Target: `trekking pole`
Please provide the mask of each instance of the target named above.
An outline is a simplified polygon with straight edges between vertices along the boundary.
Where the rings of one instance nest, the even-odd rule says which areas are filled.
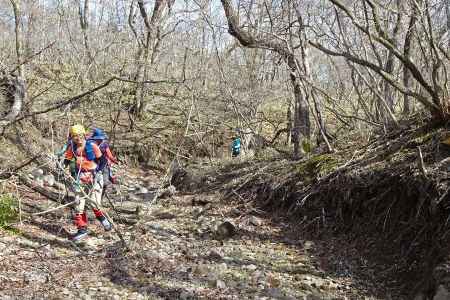
[[[33,213],[32,216],[36,216],[41,215],[55,211],[75,204],[78,202],[75,200],[69,203],[61,205],[57,207],[52,208],[41,212]]]
[[[107,213],[108,212],[104,212],[105,216],[110,223],[111,223],[112,227],[117,234],[122,243],[123,247],[128,251],[132,251],[131,250],[125,240],[121,232]],[[67,175],[61,165],[59,161],[57,163],[58,168],[62,171],[64,178],[65,179],[69,178],[69,181],[73,181],[71,182],[76,183],[78,182],[72,177]],[[89,198],[89,195],[83,190],[85,189],[80,189],[82,194],[83,194],[83,197]],[[78,201],[74,200],[72,204],[76,203]],[[67,183],[67,180],[65,180],[65,183]]]

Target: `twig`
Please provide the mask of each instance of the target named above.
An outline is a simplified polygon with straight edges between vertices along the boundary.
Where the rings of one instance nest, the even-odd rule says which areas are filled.
[[[150,202],[150,205],[154,204],[157,200],[161,192],[163,186],[165,182],[169,177],[172,166],[174,162],[178,159],[181,148],[185,140],[186,139],[183,139],[180,144],[179,144],[174,158],[167,168],[164,176],[161,181],[159,186],[155,193],[153,198]],[[194,101],[192,101],[190,108],[189,113],[187,117],[187,122],[184,134],[185,138],[189,130],[191,123],[191,119],[192,113],[194,106]]]
[[[23,65],[28,63],[37,56],[39,56],[41,53],[50,48],[57,42],[55,41],[53,41],[45,47],[41,49],[37,52],[33,54],[28,57],[8,73],[11,74],[12,74],[17,70]]]
[[[61,205],[57,207],[52,208],[41,212],[31,214],[34,216],[41,215],[58,210],[62,208],[64,208],[72,205],[77,203],[78,202],[74,200],[69,203]]]
[[[184,83],[185,80],[181,81],[161,80],[152,80],[138,81],[120,77],[116,77],[115,75],[114,79],[118,80],[118,81],[130,83],[141,84],[158,84],[162,83],[173,84],[180,84]]]
[[[420,146],[418,146],[417,149],[418,154],[418,158],[419,168],[425,178],[427,178],[427,171],[425,167],[422,152]]]
[[[238,196],[238,197],[241,201],[246,202],[244,198],[238,193],[237,193],[235,189],[231,189],[234,194]]]
[[[5,171],[1,173],[0,174],[0,178],[5,179],[10,177],[16,173],[16,172],[30,164],[43,155],[42,153],[31,158],[20,165],[14,168],[13,170],[9,171]]]
[[[84,97],[93,93],[108,86],[111,82],[117,79],[118,78],[113,77],[100,84],[100,85],[93,88],[92,89],[70,98],[66,100],[64,100],[48,108],[44,109],[40,111],[32,112],[21,117],[15,119],[7,124],[7,125],[11,125],[24,119],[41,114],[42,114],[55,110],[72,103],[83,98]]]

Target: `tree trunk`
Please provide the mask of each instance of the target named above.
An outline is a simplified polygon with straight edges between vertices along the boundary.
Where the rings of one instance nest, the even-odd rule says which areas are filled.
[[[292,143],[294,148],[293,153],[293,155],[294,159],[298,159],[300,155],[300,130],[301,126],[300,121],[300,117],[301,103],[302,99],[301,90],[298,83],[296,80],[295,76],[291,74],[291,82],[294,88],[294,116],[291,136],[292,138]]]
[[[268,49],[279,54],[284,60],[288,66],[290,71],[290,78],[294,91],[294,116],[292,132],[292,142],[294,145],[294,158],[298,158],[300,154],[300,135],[308,139],[309,143],[310,135],[310,127],[309,110],[306,104],[299,80],[297,77],[298,69],[295,59],[295,53],[285,44],[276,40],[272,39],[272,37],[261,38],[251,34],[250,32],[243,30],[240,26],[238,16],[235,12],[234,9],[229,0],[221,0],[228,23],[228,32],[238,40],[244,47],[253,48]]]
[[[160,37],[158,33],[160,29],[163,15],[166,7],[170,8],[174,0],[156,0],[151,17],[148,16],[143,0],[138,0],[137,2],[141,16],[144,22],[145,28],[145,41],[139,44],[144,49],[137,50],[141,52],[138,60],[135,80],[136,78],[136,89],[134,102],[134,113],[135,117],[140,117],[142,113],[145,94],[145,82],[148,78],[148,66],[154,63],[154,58],[153,54],[156,50],[158,43]]]
[[[450,50],[450,1],[448,0],[445,1],[446,5],[446,9],[447,25],[447,32],[448,46],[448,50]]]
[[[389,82],[384,82],[384,96],[387,106],[386,110],[381,102],[379,106],[382,112],[383,124],[389,127],[392,123],[392,119],[387,110],[388,108],[392,114],[394,111],[394,107],[395,103],[394,96],[394,90],[392,86]],[[393,31],[392,36],[389,40],[395,48],[397,47],[398,41],[398,35],[401,25],[402,15],[402,11],[401,0],[397,0],[397,16],[395,25]],[[387,58],[385,66],[385,72],[393,77],[395,66],[395,56],[392,50],[388,52]]]
[[[412,42],[414,35],[415,25],[417,18],[416,13],[415,9],[412,15],[409,22],[407,31],[405,36],[404,47],[403,53],[406,58],[410,59],[411,53]],[[411,88],[411,74],[408,68],[403,67],[403,83],[406,88],[409,89]],[[403,114],[408,116],[411,112],[411,105],[409,96],[406,94],[404,94],[404,99]]]
[[[85,50],[89,60],[88,63],[90,64],[93,62],[94,58],[90,47],[90,43],[88,34],[89,24],[88,18],[89,8],[89,0],[84,0],[84,6],[80,1],[79,6],[79,14],[80,26],[82,30],[84,43]]]
[[[291,143],[292,137],[292,116],[291,105],[291,101],[289,101],[289,104],[286,115],[287,125],[287,131],[285,145],[289,145]]]
[[[13,9],[15,21],[15,33],[16,53],[18,76],[12,79],[4,78],[5,82],[8,87],[9,94],[7,96],[12,103],[10,111],[5,116],[0,118],[0,126],[4,126],[14,121],[21,111],[24,102],[27,96],[27,87],[25,77],[25,72],[23,63],[24,61],[22,51],[22,39],[20,1],[10,0]]]
[[[145,92],[145,83],[144,83],[147,79],[147,67],[149,60],[149,50],[148,46],[149,40],[149,36],[147,36],[146,44],[143,50],[139,55],[136,73],[136,89],[134,103],[134,114],[136,117],[140,117],[142,113],[143,109],[143,104]]]

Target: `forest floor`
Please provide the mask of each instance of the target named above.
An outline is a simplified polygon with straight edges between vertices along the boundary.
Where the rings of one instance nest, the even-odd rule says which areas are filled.
[[[390,299],[385,288],[375,281],[358,278],[352,270],[356,257],[352,258],[352,245],[347,246],[338,238],[319,238],[312,240],[300,237],[294,224],[280,217],[262,211],[244,201],[231,201],[218,192],[189,194],[178,192],[151,205],[148,196],[158,185],[159,179],[152,173],[137,170],[125,175],[121,188],[126,197],[112,196],[115,206],[133,210],[138,205],[143,207],[143,215],[137,224],[127,225],[117,221],[117,225],[131,251],[126,251],[115,231],[105,232],[96,221],[90,221],[90,237],[77,244],[68,241],[69,232],[74,232],[69,209],[62,209],[46,214],[29,218],[30,214],[56,205],[44,197],[26,188],[20,187],[22,213],[22,222],[15,225],[13,231],[0,230],[0,299],[234,299]],[[233,226],[228,232],[219,231],[224,222]],[[116,213],[109,207],[109,214],[116,220]],[[359,266],[364,262],[356,261]]]

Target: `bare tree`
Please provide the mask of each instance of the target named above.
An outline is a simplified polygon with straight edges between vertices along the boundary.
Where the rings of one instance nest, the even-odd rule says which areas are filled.
[[[138,116],[142,113],[145,88],[145,82],[148,77],[148,67],[154,63],[156,51],[161,40],[162,20],[169,11],[175,0],[156,0],[153,9],[151,17],[147,12],[147,9],[143,0],[137,0],[137,4],[139,9],[140,15],[144,23],[145,32],[143,33],[144,37],[139,37],[134,24],[135,5],[133,0],[131,3],[129,23],[137,39],[139,46],[137,57],[137,68],[135,78],[136,82],[135,103],[134,105],[135,115]]]
[[[235,11],[229,0],[221,0],[228,22],[229,29],[229,33],[237,39],[245,47],[267,49],[278,53],[286,63],[290,71],[290,80],[293,87],[295,100],[293,113],[294,113],[292,133],[292,140],[294,147],[294,158],[299,157],[300,151],[300,133],[305,138],[309,140],[311,135],[310,131],[311,129],[310,125],[309,112],[306,101],[298,75],[298,66],[300,65],[295,56],[294,51],[290,48],[288,43],[283,42],[270,37],[257,38],[249,32],[240,27],[238,16]]]
[[[89,13],[90,5],[89,7],[90,0],[84,0],[84,3],[80,0],[79,5],[79,11],[78,9],[80,25],[82,30],[83,35],[84,45],[87,55],[89,59],[89,63],[92,63],[94,59],[91,49],[90,44],[88,32],[89,28]]]
[[[409,59],[411,58],[411,53],[413,45],[414,35],[417,18],[418,11],[416,7],[414,7],[411,15],[409,20],[404,42],[403,51],[404,56]],[[408,68],[403,68],[403,83],[406,89],[411,89],[411,74]],[[408,115],[411,113],[411,105],[409,97],[406,93],[405,95],[404,93],[403,114]]]
[[[351,51],[339,49],[334,50],[329,47],[317,42],[310,42],[310,44],[326,54],[337,57],[343,57],[353,63],[364,67],[376,73],[394,88],[403,94],[414,98],[425,106],[431,113],[435,121],[441,122],[448,118],[448,100],[443,98],[440,75],[443,67],[442,58],[443,54],[438,52],[433,35],[429,33],[432,32],[430,17],[430,9],[426,4],[422,9],[423,13],[420,20],[425,30],[423,40],[431,50],[427,55],[429,60],[432,62],[426,70],[422,70],[411,58],[406,56],[398,47],[392,43],[393,37],[388,33],[387,29],[381,26],[380,17],[378,11],[379,6],[371,0],[363,0],[370,7],[371,15],[371,26],[367,26],[361,23],[357,15],[351,11],[350,7],[343,2],[338,0],[329,0],[338,10],[342,11],[351,22],[354,27],[368,38],[373,40],[380,46],[391,53],[399,60],[403,67],[409,71],[411,75],[421,87],[424,92],[415,92],[410,87],[406,87],[395,78],[383,67],[366,58],[360,56]]]
[[[14,12],[15,28],[15,41],[16,59],[18,74],[12,78],[5,76],[1,85],[4,87],[9,98],[12,99],[12,105],[9,112],[5,116],[0,119],[0,125],[6,125],[12,122],[18,116],[22,109],[23,103],[26,98],[26,85],[24,65],[23,64],[24,60],[22,52],[22,40],[20,0],[10,0]]]

